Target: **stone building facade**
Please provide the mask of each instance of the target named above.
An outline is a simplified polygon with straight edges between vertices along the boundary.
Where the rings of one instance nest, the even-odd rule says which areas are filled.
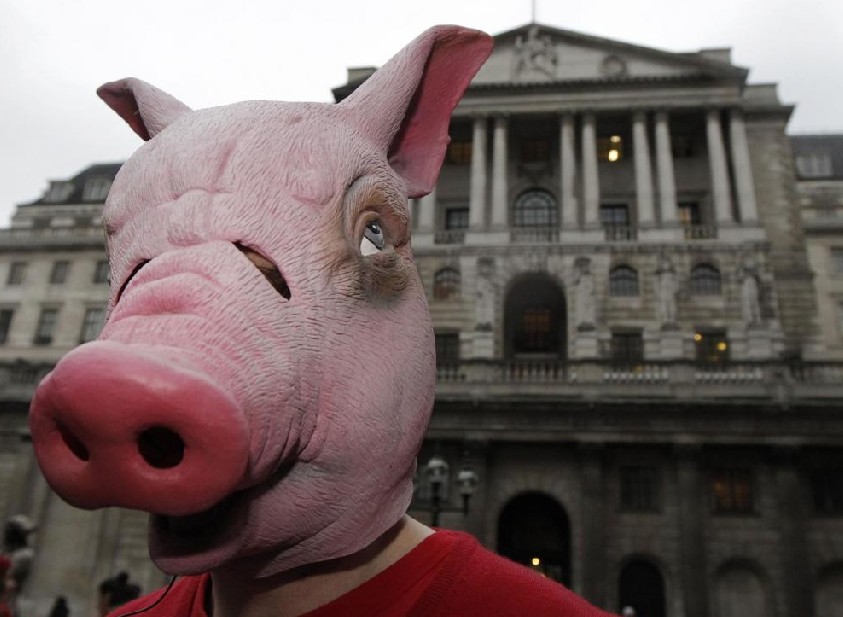
[[[442,525],[469,530],[488,546],[564,582],[600,606],[616,611],[629,604],[646,616],[843,616],[843,364],[839,321],[828,307],[841,298],[833,268],[836,243],[824,224],[810,222],[826,188],[805,177],[785,129],[793,107],[780,103],[774,86],[747,83],[748,70],[732,65],[726,48],[675,54],[534,24],[497,35],[496,47],[452,117],[451,141],[436,192],[413,204],[413,246],[437,332],[438,380],[433,420],[421,456],[413,514],[428,521],[434,508]],[[122,511],[79,513],[52,496],[33,464],[25,429],[25,410],[32,387],[58,357],[96,331],[108,288],[98,275],[104,256],[97,218],[115,166],[93,166],[70,181],[53,183],[40,201],[18,207],[10,229],[0,231],[0,436],[0,513],[26,512],[41,523],[39,558],[29,594],[37,602],[54,593],[69,593],[77,605],[90,601],[93,582],[119,569],[131,569],[147,589],[163,580],[144,558],[142,516]],[[435,506],[427,463],[433,457],[450,463]],[[357,67],[334,95],[342,100],[374,70]],[[459,513],[463,488],[474,488],[468,514]],[[471,468],[479,480],[475,487],[462,470]]]

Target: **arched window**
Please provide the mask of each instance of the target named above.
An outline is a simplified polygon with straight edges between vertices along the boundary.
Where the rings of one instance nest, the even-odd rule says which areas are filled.
[[[666,617],[665,588],[663,578],[658,568],[648,561],[641,559],[633,559],[626,563],[621,571],[619,579],[619,612],[628,607],[634,609],[636,615],[643,617]]]
[[[639,295],[639,287],[638,274],[636,270],[626,265],[622,265],[614,268],[610,271],[609,278],[609,292],[611,297],[635,297]]]
[[[710,264],[704,263],[694,267],[691,272],[691,290],[694,295],[721,295],[721,277],[720,272],[717,268]]]
[[[555,198],[547,191],[540,189],[530,189],[520,194],[517,198],[514,205],[514,227],[557,227],[557,204]]]
[[[765,617],[771,614],[766,587],[763,581],[753,569],[741,564],[734,564],[722,569],[717,577],[716,589],[717,607],[716,613],[722,617]]]
[[[453,268],[447,267],[437,271],[434,276],[434,284],[433,295],[436,300],[443,300],[451,298],[458,292],[460,285],[460,275],[459,271]]]
[[[504,307],[504,350],[507,357],[522,354],[551,354],[557,356],[564,356],[566,352],[566,302],[563,292],[553,280],[545,274],[535,273],[521,276],[511,287],[506,296]]]

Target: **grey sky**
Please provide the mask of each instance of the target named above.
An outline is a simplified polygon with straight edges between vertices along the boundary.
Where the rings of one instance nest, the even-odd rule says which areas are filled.
[[[248,99],[331,101],[330,88],[344,82],[346,66],[381,64],[424,28],[439,23],[456,23],[498,33],[530,22],[530,0],[297,0],[146,0],[137,3],[118,0],[0,0],[0,226],[6,226],[15,204],[38,198],[49,179],[67,178],[93,162],[124,161],[141,142],[127,126],[94,95],[98,84],[125,76],[137,76],[169,92],[192,107],[199,108]],[[580,2],[537,0],[537,22],[670,51],[693,51],[705,47],[732,47],[734,62],[751,69],[751,82],[778,82],[782,101],[798,104],[789,132],[843,132],[843,80],[840,68],[843,51],[843,2],[836,0],[795,1],[791,0],[587,0]]]

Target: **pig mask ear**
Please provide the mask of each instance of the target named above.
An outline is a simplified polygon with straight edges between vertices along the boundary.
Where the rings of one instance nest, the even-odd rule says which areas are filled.
[[[367,80],[340,105],[352,111],[356,124],[388,153],[390,164],[405,181],[409,198],[417,198],[429,193],[435,186],[449,140],[448,131],[450,116],[473,77],[491,52],[494,40],[486,33],[454,26],[437,26],[426,31],[409,44]]]
[[[165,92],[141,80],[134,78],[127,78],[114,82],[107,83],[97,88],[97,93],[104,102],[122,117],[139,136],[147,142],[180,116],[191,111],[189,107]]]

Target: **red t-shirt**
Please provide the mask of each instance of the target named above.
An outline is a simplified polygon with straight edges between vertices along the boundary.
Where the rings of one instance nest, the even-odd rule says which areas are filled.
[[[563,586],[487,550],[468,534],[441,530],[428,537],[400,560],[365,583],[325,605],[307,613],[301,617],[522,617],[606,617],[607,613],[595,608]],[[207,617],[203,606],[209,574],[179,579],[166,594],[163,589],[113,611],[110,617],[122,617],[136,611],[145,617]]]

